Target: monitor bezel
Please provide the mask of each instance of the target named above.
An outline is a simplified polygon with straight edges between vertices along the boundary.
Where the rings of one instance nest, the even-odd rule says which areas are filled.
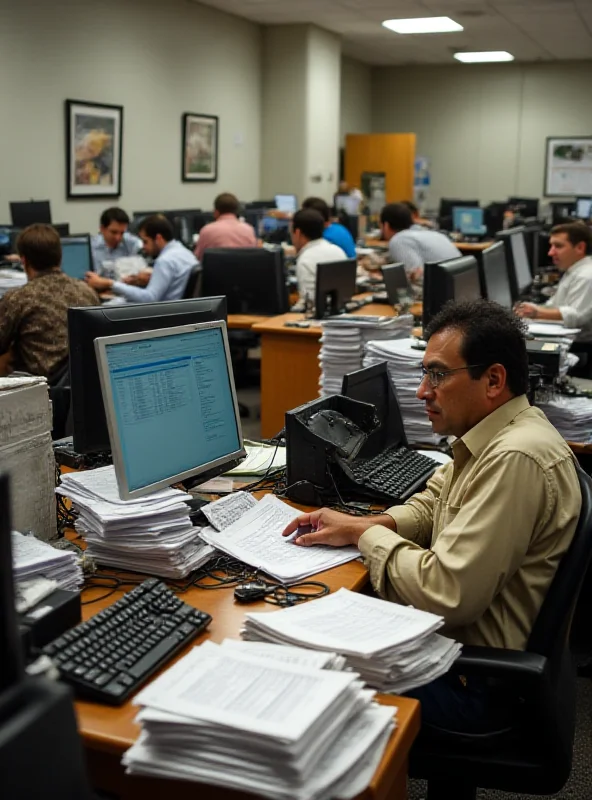
[[[120,498],[126,500],[145,496],[157,490],[224,466],[246,457],[233,371],[225,321],[198,323],[169,328],[97,338],[94,343],[113,461]],[[221,329],[239,443],[239,448],[235,451],[215,460],[136,489],[129,489],[120,438],[107,359],[107,346],[169,336],[175,336],[213,328]]]
[[[498,240],[484,250],[482,254],[482,266],[487,299],[491,300],[506,308],[511,310],[513,306],[512,288],[508,270],[506,245],[502,240]],[[508,291],[509,305],[505,306],[496,300],[492,300],[489,295],[489,288],[487,279],[488,271],[486,267],[486,261],[488,261],[490,256],[497,256],[498,252],[503,254],[504,268],[504,276]]]

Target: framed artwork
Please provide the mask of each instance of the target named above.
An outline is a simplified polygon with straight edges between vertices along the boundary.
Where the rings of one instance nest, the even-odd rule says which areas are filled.
[[[215,116],[199,114],[185,113],[182,118],[182,182],[201,181],[217,182],[218,160],[218,136],[219,118]]]
[[[579,196],[592,197],[592,136],[580,136],[578,137],[547,137],[546,142],[546,151],[544,196]]]
[[[67,198],[98,198],[117,197],[121,195],[121,175],[123,120],[123,107],[72,100],[66,100],[66,140]]]

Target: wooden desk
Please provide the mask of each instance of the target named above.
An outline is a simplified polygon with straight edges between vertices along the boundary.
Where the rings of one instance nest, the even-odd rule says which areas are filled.
[[[284,427],[285,412],[319,397],[320,366],[318,360],[322,330],[320,324],[304,328],[285,327],[285,322],[304,321],[304,314],[289,313],[271,318],[264,322],[253,326],[252,330],[261,335],[261,434],[263,438],[271,438]],[[369,304],[352,313],[392,316],[396,313],[392,306],[385,304]]]
[[[373,237],[368,236],[364,236],[364,242],[366,247],[370,247],[382,250],[388,249],[389,242],[385,240],[381,240]]]
[[[250,330],[256,324],[266,322],[270,317],[263,315],[233,314],[229,314],[227,318],[227,328],[231,329]]]
[[[459,251],[464,255],[471,255],[477,253],[481,253],[495,243],[492,239],[488,241],[478,242],[465,242],[459,241],[454,243]]]
[[[90,780],[95,788],[113,793],[123,800],[161,800],[178,792],[182,798],[187,792],[194,796],[203,796],[210,800],[236,800],[253,797],[243,793],[210,787],[205,789],[187,782],[126,776],[120,762],[122,754],[139,737],[139,727],[133,722],[138,709],[129,702],[118,708],[114,708],[89,702],[77,701],[75,705],[80,733],[85,747]],[[405,800],[408,753],[419,730],[420,722],[419,703],[411,699],[380,695],[380,702],[398,707],[397,726],[370,787],[361,795],[360,800]],[[185,648],[177,658],[183,657],[192,647],[208,638],[217,643],[228,637],[238,638],[246,608],[234,602],[232,588],[211,590],[192,589],[181,596],[184,601],[211,614],[213,620],[207,631],[195,642]],[[365,567],[359,561],[350,563],[320,574],[314,578],[328,584],[333,592],[342,586],[358,591],[367,583],[368,577]],[[87,619],[119,598],[123,592],[117,591],[108,598],[83,607],[83,618]],[[278,609],[274,606],[263,602],[248,605],[249,611],[270,612]],[[105,592],[102,588],[91,588],[84,592],[83,599],[88,600]]]

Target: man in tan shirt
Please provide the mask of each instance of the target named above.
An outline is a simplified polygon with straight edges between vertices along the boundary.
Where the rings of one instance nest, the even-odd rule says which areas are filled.
[[[428,325],[418,397],[424,402],[435,433],[457,437],[452,446],[453,461],[437,470],[421,494],[377,517],[354,517],[325,509],[301,516],[285,531],[286,536],[298,527],[312,526],[313,531],[294,540],[298,545],[331,544],[337,546],[355,543],[365,559],[374,589],[385,599],[413,606],[444,616],[444,633],[463,643],[523,650],[540,607],[561,558],[571,542],[579,516],[581,496],[573,459],[567,444],[539,409],[531,408],[527,400],[528,368],[522,323],[498,305],[484,301],[450,304]],[[455,724],[440,713],[443,705],[458,716],[458,686],[447,676],[414,693],[426,703],[422,715],[441,725]],[[477,716],[486,712],[479,698]],[[427,704],[435,698],[437,710]],[[449,705],[449,690],[456,696]],[[465,693],[468,706],[474,700]],[[437,684],[438,698],[432,695]]]

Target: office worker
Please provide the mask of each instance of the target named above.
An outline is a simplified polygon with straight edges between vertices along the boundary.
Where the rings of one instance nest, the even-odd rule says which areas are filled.
[[[413,228],[413,221],[411,211],[405,203],[393,203],[385,205],[381,212],[381,230],[383,240],[388,241],[389,261],[393,263],[399,262],[404,264],[410,281],[418,286],[422,285],[424,264],[428,262],[437,262],[457,257],[462,255],[452,242],[444,234],[437,231],[420,228]]]
[[[434,229],[434,225],[428,219],[421,217],[418,206],[414,203],[410,201],[403,201],[403,205],[407,207],[411,213],[412,223],[410,230]]]
[[[307,298],[313,301],[315,293],[317,267],[318,263],[346,260],[346,254],[341,248],[323,238],[325,227],[325,221],[319,212],[310,208],[300,210],[293,216],[291,238],[297,254],[296,271],[300,301],[304,302]]]
[[[309,197],[302,204],[303,209],[313,209],[319,212],[323,218],[324,224],[323,239],[336,245],[342,249],[348,258],[356,258],[356,248],[355,241],[351,233],[345,226],[338,222],[331,219],[331,211],[326,201],[321,198],[315,197]]]
[[[91,238],[91,248],[94,267],[97,274],[109,277],[115,277],[114,271],[108,264],[104,266],[105,262],[113,262],[119,258],[137,255],[142,248],[142,242],[140,238],[128,232],[129,218],[127,214],[123,209],[116,207],[110,207],[101,214],[100,221],[100,232]]]
[[[423,401],[435,433],[455,436],[452,462],[437,469],[424,491],[379,516],[356,517],[326,509],[299,516],[285,531],[285,535],[310,524],[314,531],[296,538],[296,545],[357,545],[367,565],[374,590],[385,599],[441,615],[446,623],[442,632],[465,644],[523,650],[542,602],[563,554],[572,540],[581,507],[581,495],[570,448],[541,411],[528,405],[528,365],[522,321],[495,303],[484,301],[448,303],[423,332],[427,341],[417,395]],[[422,701],[422,718],[438,726],[475,731],[497,725],[497,688],[448,675],[411,693]]]
[[[195,256],[180,242],[175,240],[172,225],[163,215],[153,215],[142,220],[139,233],[143,244],[143,248],[147,255],[154,259],[153,270],[146,287],[134,285],[134,276],[129,276],[122,281],[118,281],[100,276],[93,272],[88,272],[85,278],[87,283],[97,291],[111,291],[128,302],[147,302],[182,299],[191,270],[197,263]]]
[[[24,229],[17,238],[16,247],[28,279],[27,284],[17,289],[7,292],[0,301],[0,354],[12,350],[13,369],[50,378],[64,367],[68,356],[68,342],[67,309],[72,306],[94,306],[100,302],[95,292],[82,281],[71,278],[61,271],[62,250],[58,232],[51,225],[35,224]]]
[[[554,264],[563,274],[553,297],[544,305],[522,302],[517,305],[515,311],[519,316],[543,320],[560,320],[568,327],[582,328],[575,341],[582,342],[592,342],[592,255],[592,230],[582,222],[573,222],[558,225],[552,228],[549,241],[549,254]]]
[[[204,251],[209,248],[248,247],[255,247],[258,243],[254,228],[249,224],[239,219],[240,203],[234,195],[229,193],[222,193],[215,198],[214,205],[214,222],[207,224],[202,228],[194,251],[198,261],[202,260]]]

